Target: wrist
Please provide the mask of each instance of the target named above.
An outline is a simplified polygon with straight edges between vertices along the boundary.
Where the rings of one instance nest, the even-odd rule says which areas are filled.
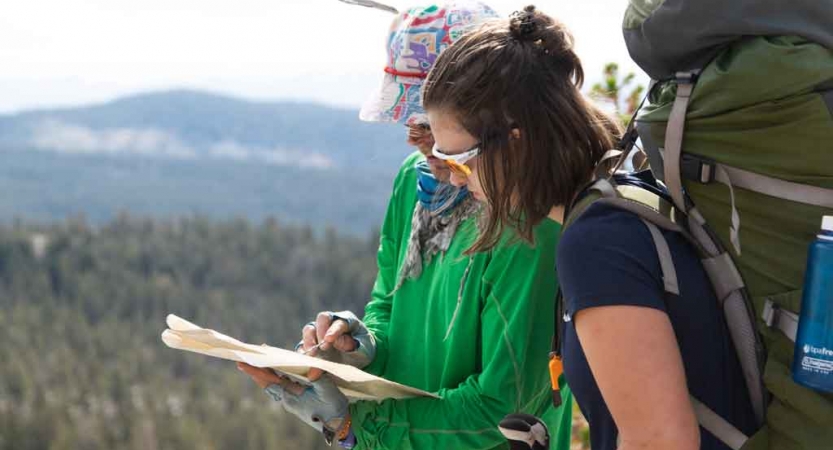
[[[357,444],[357,439],[355,435],[351,429],[347,437],[343,440],[339,441],[339,445],[343,448],[349,449],[353,449]]]
[[[353,449],[357,444],[357,439],[353,430],[352,425],[352,421],[349,415],[345,420],[345,424],[343,428],[339,434],[337,441],[340,447],[348,449]]]
[[[352,419],[348,411],[348,413],[344,418],[341,425],[340,429],[336,433],[336,440],[340,442],[346,439],[352,430]]]

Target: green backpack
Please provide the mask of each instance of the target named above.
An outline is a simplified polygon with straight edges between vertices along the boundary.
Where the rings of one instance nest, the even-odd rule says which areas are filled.
[[[625,37],[631,56],[653,79],[648,102],[632,122],[623,147],[626,155],[638,135],[654,177],[663,181],[672,199],[671,212],[656,210],[658,221],[681,229],[703,253],[704,265],[721,300],[761,430],[749,438],[729,429],[713,433],[736,449],[810,449],[833,448],[833,395],[805,388],[792,382],[791,367],[807,250],[824,215],[833,214],[833,2],[826,0],[699,0],[631,0],[624,19]],[[630,200],[614,183],[604,196],[643,212],[641,200]]]

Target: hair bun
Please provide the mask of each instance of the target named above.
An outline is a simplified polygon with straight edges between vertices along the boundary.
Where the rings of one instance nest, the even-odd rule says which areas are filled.
[[[510,32],[514,38],[520,41],[535,40],[530,38],[534,35],[537,35],[540,28],[543,24],[540,23],[540,17],[536,17],[535,5],[530,5],[519,11],[515,11],[510,17],[510,22],[509,26]]]
[[[535,20],[535,5],[530,5],[519,11],[515,11],[510,17],[510,32],[517,40],[524,40],[531,35],[534,34],[539,25]]]
[[[516,41],[524,46],[531,46],[551,64],[551,68],[565,73],[580,86],[583,82],[583,71],[578,57],[574,52],[572,35],[561,23],[542,12],[537,10],[534,5],[529,5],[519,11],[514,12],[509,19],[509,33]]]

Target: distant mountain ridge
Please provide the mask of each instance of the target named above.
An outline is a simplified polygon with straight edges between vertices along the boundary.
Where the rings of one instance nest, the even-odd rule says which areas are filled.
[[[125,131],[133,131],[145,147],[170,145],[176,142],[200,155],[219,145],[241,149],[281,149],[301,158],[307,153],[318,154],[331,160],[335,166],[346,167],[358,164],[370,168],[388,168],[402,160],[401,152],[391,151],[392,147],[403,147],[402,131],[391,125],[370,124],[359,121],[357,112],[310,103],[288,102],[256,102],[192,90],[174,90],[126,97],[102,104],[76,108],[30,111],[8,116],[0,115],[0,144],[4,147],[34,147],[49,151],[52,140],[39,136],[39,132],[65,132],[63,138],[78,138],[76,142],[62,143],[67,151],[72,151],[71,144],[91,146],[95,137],[111,138],[111,147],[132,142]],[[89,131],[93,136],[85,141],[82,131]],[[112,133],[123,132],[121,139]]]
[[[85,107],[30,111],[0,116],[0,193],[0,218],[19,217],[50,220],[82,212],[94,220],[105,220],[122,210],[151,215],[204,214],[220,216],[243,216],[256,219],[274,215],[293,221],[332,225],[359,232],[379,223],[391,182],[398,166],[411,150],[404,142],[404,127],[387,124],[370,124],[359,121],[357,111],[299,102],[256,102],[192,90],[176,90],[136,95]]]

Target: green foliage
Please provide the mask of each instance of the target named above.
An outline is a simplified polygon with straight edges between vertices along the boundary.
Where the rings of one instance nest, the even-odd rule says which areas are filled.
[[[608,103],[612,105],[618,117],[622,119],[623,123],[627,124],[641,101],[645,88],[641,85],[636,85],[628,91],[628,89],[633,83],[635,79],[635,73],[629,73],[620,79],[618,63],[608,63],[603,70],[603,82],[593,85],[591,89],[591,96]],[[624,100],[624,106],[621,104]]]
[[[139,219],[123,214],[102,227],[94,227],[79,218],[45,227],[18,223],[0,228],[0,450],[141,449],[303,449],[324,448],[319,435],[287,415],[230,363],[168,349],[159,338],[169,312],[249,341],[291,346],[299,337],[300,326],[321,309],[361,309],[367,299],[375,273],[376,235],[366,240],[342,237],[332,229],[318,235],[307,227],[288,227],[271,218],[258,225],[242,220],[218,222],[202,217],[162,221]],[[48,242],[40,249],[37,241]]]

